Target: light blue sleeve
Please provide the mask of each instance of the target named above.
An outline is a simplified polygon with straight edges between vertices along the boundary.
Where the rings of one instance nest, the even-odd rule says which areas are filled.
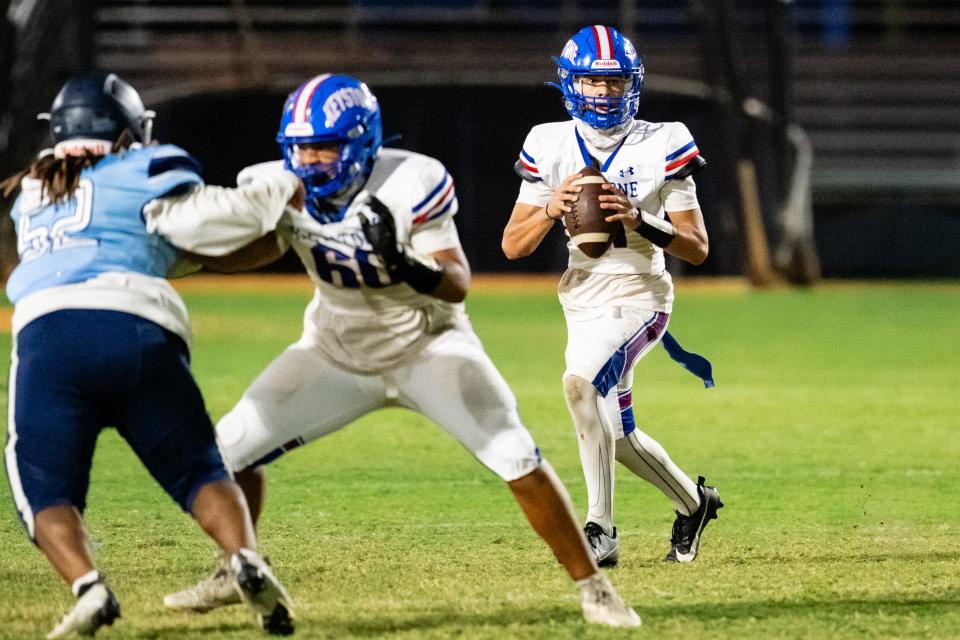
[[[143,149],[144,157],[142,162],[132,163],[131,168],[144,171],[147,177],[146,186],[152,198],[158,198],[177,195],[187,192],[196,186],[204,184],[201,165],[194,157],[184,150],[174,145],[161,145]]]

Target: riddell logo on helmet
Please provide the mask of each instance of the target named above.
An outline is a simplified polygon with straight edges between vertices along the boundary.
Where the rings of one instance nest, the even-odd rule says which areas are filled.
[[[591,69],[621,69],[621,65],[617,60],[613,59],[601,59],[595,60],[591,63]]]
[[[314,128],[310,122],[290,122],[286,127],[284,131],[284,135],[289,137],[308,136],[314,135]]]

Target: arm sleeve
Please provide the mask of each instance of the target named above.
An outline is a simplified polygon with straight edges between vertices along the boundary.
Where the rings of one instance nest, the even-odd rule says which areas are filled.
[[[203,185],[202,170],[200,164],[194,157],[184,150],[174,145],[166,144],[155,147],[150,147],[144,150],[147,161],[146,169],[147,175],[147,188],[152,198],[159,198],[178,195],[190,192],[198,185]],[[139,167],[138,163],[131,166]]]
[[[546,186],[542,181],[537,183],[531,183],[524,181],[521,185],[517,200],[518,203],[528,204],[543,207],[547,205],[553,194],[553,190]]]
[[[666,212],[677,211],[684,211],[699,208],[696,192],[696,187],[692,177],[680,178],[675,175],[700,153],[693,136],[685,125],[681,123],[675,123],[668,137],[664,162],[664,182],[660,190],[660,199]]]
[[[148,231],[161,235],[178,248],[202,255],[221,256],[237,250],[275,228],[299,182],[295,175],[282,170],[261,171],[237,188],[226,188],[215,186],[198,186],[186,194],[153,200],[144,207],[144,217]]]
[[[675,180],[666,182],[660,190],[660,194],[664,209],[666,212],[691,210],[699,208],[699,204],[696,193],[696,187],[692,177],[688,177],[682,180]]]
[[[279,172],[289,174],[286,170],[283,161],[269,161],[249,166],[240,171],[237,177],[237,186],[243,186],[252,183],[261,175],[273,175]],[[292,216],[296,216],[299,212],[289,205],[285,205],[285,209],[274,228],[277,238],[277,243],[281,253],[285,253],[290,248],[292,243],[293,227]]]
[[[414,229],[410,239],[411,248],[420,255],[429,255],[438,251],[460,247],[459,237],[452,217],[446,217],[438,223],[420,230]]]
[[[523,179],[516,202],[533,205],[540,207],[546,206],[553,194],[553,189],[546,185],[540,170],[538,159],[539,149],[533,130],[528,134],[520,151],[518,160],[515,165],[515,170]]]

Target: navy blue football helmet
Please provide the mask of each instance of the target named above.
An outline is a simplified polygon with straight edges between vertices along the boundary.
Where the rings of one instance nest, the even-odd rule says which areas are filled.
[[[569,39],[560,56],[552,58],[558,66],[559,83],[549,83],[562,91],[566,110],[572,117],[580,119],[595,128],[604,129],[619,125],[633,118],[638,110],[640,92],[644,81],[644,66],[631,42],[613,27],[594,25],[582,29]],[[618,76],[624,78],[624,92],[622,96],[593,97],[584,95],[579,81],[582,76]]]
[[[78,146],[105,146],[107,152],[124,131],[128,131],[134,142],[150,143],[150,120],[153,113],[145,110],[142,100],[134,88],[115,74],[98,71],[91,71],[76,75],[65,83],[53,101],[49,115],[52,137],[57,149],[74,143]]]
[[[300,177],[306,189],[306,206],[309,213],[321,223],[333,222],[342,219],[345,210],[331,205],[328,201],[344,195],[360,187],[370,175],[375,160],[382,145],[382,129],[380,109],[377,99],[364,83],[350,76],[325,74],[316,77],[305,83],[289,96],[284,107],[277,139],[283,155],[286,168]],[[299,157],[299,145],[337,142],[340,156],[336,162],[301,165]]]

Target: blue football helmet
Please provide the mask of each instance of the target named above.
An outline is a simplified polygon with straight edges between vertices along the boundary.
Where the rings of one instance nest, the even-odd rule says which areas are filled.
[[[115,74],[98,71],[91,71],[76,75],[65,83],[55,98],[49,114],[43,114],[39,117],[49,117],[53,140],[57,147],[69,146],[72,140],[79,146],[96,146],[97,142],[105,143],[107,152],[126,129],[134,142],[149,143],[152,112],[146,111],[139,95],[133,87]]]
[[[613,27],[594,25],[582,29],[568,40],[560,56],[552,58],[558,66],[559,83],[548,83],[562,91],[566,110],[572,117],[580,119],[595,128],[604,129],[622,124],[635,116],[638,110],[640,92],[644,81],[644,66],[631,42]],[[624,95],[617,97],[592,97],[584,95],[580,86],[581,76],[620,76],[624,78]]]
[[[300,177],[306,189],[306,206],[309,213],[321,223],[333,222],[342,219],[345,209],[331,205],[329,201],[359,189],[369,176],[382,143],[382,130],[380,109],[377,99],[364,83],[350,76],[325,74],[316,77],[305,83],[289,96],[284,107],[277,139],[283,155],[286,168]],[[300,164],[299,145],[334,142],[339,145],[339,160],[329,163]]]

